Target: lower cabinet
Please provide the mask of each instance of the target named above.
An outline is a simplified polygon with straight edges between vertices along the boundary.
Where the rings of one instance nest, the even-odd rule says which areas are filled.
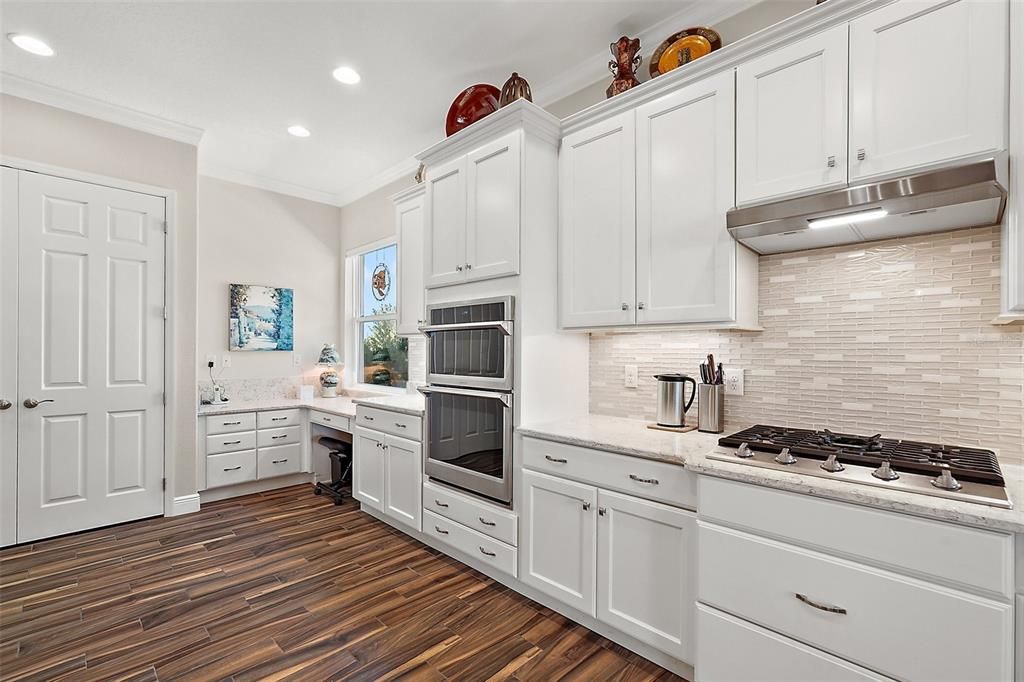
[[[377,510],[418,531],[421,527],[422,456],[421,443],[356,426],[353,442],[353,496],[363,504]]]
[[[682,661],[692,661],[691,649],[694,595],[692,568],[696,519],[692,512],[524,469],[521,550],[521,579],[532,587]]]

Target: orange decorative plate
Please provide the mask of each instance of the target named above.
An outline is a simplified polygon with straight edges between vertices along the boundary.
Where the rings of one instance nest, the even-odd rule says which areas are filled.
[[[722,43],[721,38],[717,32],[707,27],[691,27],[678,32],[670,36],[657,47],[649,61],[649,72],[652,78],[665,73],[683,64],[705,55],[721,47]]]

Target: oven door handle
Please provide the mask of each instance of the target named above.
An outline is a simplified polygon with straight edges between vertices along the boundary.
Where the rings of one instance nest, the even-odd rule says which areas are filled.
[[[511,394],[489,391],[436,386],[422,386],[417,390],[425,395],[432,393],[438,393],[492,399],[500,400],[505,407],[510,407]]]
[[[422,333],[449,331],[474,330],[487,329],[498,329],[506,336],[511,336],[512,332],[512,323],[509,321],[484,321],[476,322],[429,325],[419,326],[418,330]]]

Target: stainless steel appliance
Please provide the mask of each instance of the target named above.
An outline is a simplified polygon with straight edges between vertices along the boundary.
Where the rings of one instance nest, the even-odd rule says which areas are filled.
[[[1008,167],[1008,156],[1001,154],[991,158],[973,161],[907,176],[853,185],[816,194],[733,209],[727,213],[727,229],[739,241],[761,254],[767,254],[998,224],[1005,208]]]
[[[698,387],[698,430],[703,432],[720,433],[724,430],[725,409],[724,404],[725,388],[724,384],[718,384],[700,383]]]
[[[692,404],[697,391],[695,379],[688,376],[676,373],[664,373],[653,376],[658,380],[658,393],[657,424],[662,426],[675,427],[681,427],[685,425],[685,413]],[[692,385],[689,401],[685,401],[685,386],[688,383]]]
[[[1011,507],[996,455],[991,450],[914,441],[882,438],[880,434],[866,436],[772,426],[757,425],[718,440],[720,448],[709,454],[708,458],[879,487],[1007,508]]]
[[[506,505],[512,501],[512,470],[514,358],[514,297],[508,296],[428,306],[427,323],[419,329],[427,336],[427,385],[419,389],[426,397],[424,470],[429,477]]]

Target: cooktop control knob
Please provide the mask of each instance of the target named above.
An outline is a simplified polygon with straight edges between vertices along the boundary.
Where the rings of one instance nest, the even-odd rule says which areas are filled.
[[[828,472],[837,473],[845,470],[845,466],[837,460],[837,454],[834,453],[829,455],[825,462],[820,465],[820,468]]]
[[[796,463],[797,459],[792,455],[789,447],[784,447],[778,455],[774,459],[775,462],[780,464],[789,465]]]
[[[962,486],[952,475],[950,468],[948,464],[941,464],[942,469],[940,475],[935,479],[931,480],[931,484],[935,487],[943,490],[954,491],[960,490]]]
[[[753,451],[749,448],[749,444],[746,442],[741,443],[736,452],[735,455],[740,458],[750,458],[754,456]]]
[[[895,480],[899,478],[899,474],[894,471],[891,467],[889,460],[885,458],[878,468],[872,472],[872,476],[879,479],[887,481]]]

